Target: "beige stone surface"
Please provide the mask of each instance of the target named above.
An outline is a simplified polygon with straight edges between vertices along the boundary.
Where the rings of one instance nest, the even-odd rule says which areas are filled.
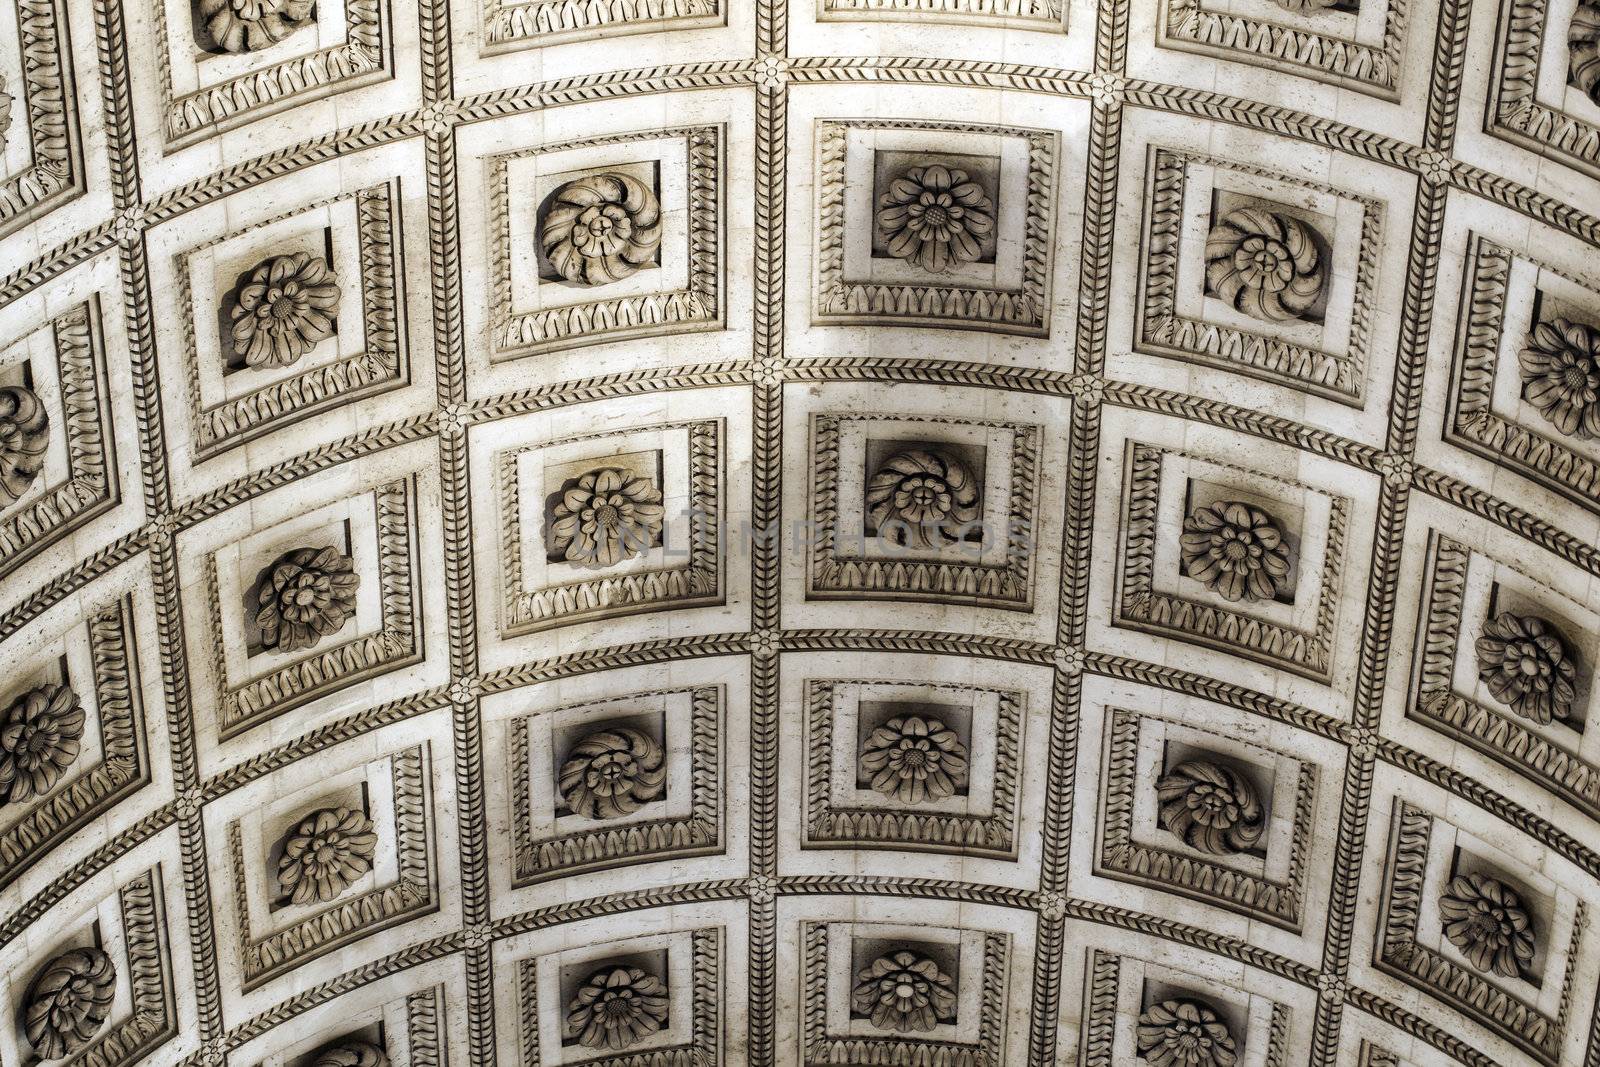
[[[20,0],[0,6],[0,1066],[494,1067],[1598,1067],[1600,1023],[1600,7],[1588,0]]]

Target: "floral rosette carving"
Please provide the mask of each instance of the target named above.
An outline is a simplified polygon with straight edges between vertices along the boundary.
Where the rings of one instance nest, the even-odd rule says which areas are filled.
[[[559,791],[572,812],[593,819],[610,819],[632,814],[644,804],[658,799],[664,794],[666,777],[665,756],[662,746],[645,734],[629,728],[609,728],[587,735],[575,745],[562,765],[558,780]]]
[[[335,899],[372,868],[377,842],[373,822],[360,811],[343,807],[320,809],[302,820],[288,836],[278,867],[278,883],[294,904],[325,903]]]
[[[1179,837],[1192,848],[1214,855],[1230,855],[1246,852],[1258,843],[1265,829],[1266,814],[1254,788],[1249,781],[1228,767],[1208,761],[1192,760],[1180,764],[1157,780],[1159,825]]]
[[[569,1005],[565,1022],[568,1037],[587,1048],[617,1050],[626,1049],[662,1029],[666,1023],[668,1012],[667,986],[661,979],[639,968],[618,966],[601,969],[588,978]]]
[[[264,646],[284,654],[313,647],[323,638],[338,632],[354,614],[360,577],[354,570],[354,561],[330,546],[318,549],[306,548],[288,552],[264,572],[259,583],[257,624]]]
[[[348,1040],[322,1051],[311,1067],[390,1067],[390,1060],[382,1048],[363,1040]]]
[[[1558,630],[1545,619],[1503,612],[1486,622],[1483,633],[1475,643],[1480,678],[1495,699],[1518,715],[1543,725],[1570,716],[1576,695],[1576,667]]]
[[[858,1014],[868,1016],[875,1027],[899,1032],[930,1031],[940,1022],[954,1019],[956,1002],[954,983],[931,958],[909,950],[900,950],[877,958],[859,972],[852,993],[852,1008]]]
[[[564,280],[586,286],[597,286],[621,280],[652,264],[660,247],[664,230],[660,205],[653,190],[638,179],[618,172],[585,176],[558,187],[539,221],[541,247],[551,265]]]
[[[27,492],[42,469],[48,442],[49,419],[44,406],[37,394],[30,389],[12,386],[0,388],[0,508],[16,502]]]
[[[1234,1067],[1237,1061],[1237,1046],[1229,1028],[1208,1005],[1186,999],[1173,999],[1154,1004],[1142,1012],[1137,1023],[1136,1038],[1139,1055],[1151,1067]]]
[[[863,745],[859,760],[860,771],[870,779],[871,788],[907,804],[941,800],[952,795],[967,772],[968,752],[956,734],[937,719],[914,716],[895,717],[872,731]]]
[[[46,794],[54,787],[79,755],[85,720],[85,714],[75,693],[64,685],[47,684],[33,688],[15,699],[0,718],[0,792],[5,803],[20,803]]]
[[[1184,521],[1180,543],[1181,555],[1189,576],[1230,601],[1271,600],[1289,573],[1288,548],[1276,520],[1260,509],[1242,502],[1222,502],[1195,508]]]
[[[234,351],[252,368],[275,368],[291,366],[334,332],[341,290],[325,260],[305,252],[270,257],[254,267],[233,298],[231,335]]]
[[[1496,879],[1474,874],[1454,877],[1439,898],[1439,907],[1445,935],[1477,971],[1517,978],[1533,963],[1536,947],[1531,919],[1516,891]]]
[[[1571,81],[1596,104],[1600,106],[1600,4],[1589,0],[1580,0],[1569,25],[1568,35]]]
[[[867,516],[877,529],[879,537],[897,545],[932,549],[953,543],[961,536],[961,527],[979,519],[980,489],[975,476],[962,462],[946,452],[930,449],[912,449],[892,455],[868,482],[865,500]]]
[[[73,948],[53,958],[37,975],[28,991],[24,1012],[24,1030],[26,1038],[39,1059],[49,1061],[73,1055],[85,1049],[109,1017],[114,996],[115,968],[110,956],[99,948]]]
[[[1299,14],[1315,14],[1335,6],[1339,0],[1275,0],[1279,7],[1287,11]]]
[[[1583,439],[1600,436],[1600,329],[1559,317],[1536,324],[1519,354],[1518,361],[1526,399],[1561,433]]]
[[[892,180],[879,198],[876,222],[886,238],[889,255],[915,264],[930,273],[943,274],[957,266],[978,260],[982,254],[982,240],[995,231],[994,203],[979,184],[964,170],[938,164],[910,168]]]
[[[664,514],[662,495],[651,481],[620,469],[606,468],[586,473],[562,493],[554,509],[551,537],[553,550],[569,562],[596,570],[642,554],[654,545],[662,530]]]
[[[1239,311],[1263,321],[1278,322],[1302,318],[1316,303],[1326,281],[1326,271],[1311,227],[1294,217],[1265,209],[1248,207],[1231,210],[1209,233],[1206,245],[1206,283],[1210,291]]]
[[[199,11],[207,33],[219,48],[232,53],[256,52],[276,44],[313,20],[314,0],[199,0]]]

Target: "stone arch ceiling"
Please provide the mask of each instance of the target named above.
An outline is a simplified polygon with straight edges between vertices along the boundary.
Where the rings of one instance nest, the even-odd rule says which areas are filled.
[[[6,0],[0,28],[0,1065],[229,1064],[270,1067],[900,1065],[924,1067],[1600,1067],[1600,11],[1591,0],[676,0]]]

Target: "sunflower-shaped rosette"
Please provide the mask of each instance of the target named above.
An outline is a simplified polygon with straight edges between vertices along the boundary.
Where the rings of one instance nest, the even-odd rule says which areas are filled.
[[[1453,878],[1442,893],[1438,904],[1445,935],[1477,971],[1511,978],[1520,977],[1531,965],[1537,952],[1532,920],[1517,892],[1499,880],[1476,873]]]
[[[954,543],[968,532],[962,528],[979,520],[981,496],[978,480],[966,465],[947,451],[921,447],[892,455],[873,475],[867,486],[865,500],[866,514],[880,538],[898,546],[923,549],[943,547]]]
[[[554,554],[566,561],[585,568],[598,569],[641,555],[653,547],[661,534],[665,512],[660,492],[650,480],[616,468],[602,468],[582,475],[563,490],[555,506],[549,537]]]
[[[592,174],[563,184],[554,192],[539,221],[540,245],[552,268],[566,281],[585,286],[600,286],[623,279],[654,263],[663,238],[662,210],[653,189],[637,179],[622,173]]]
[[[954,1020],[956,1008],[955,983],[934,961],[919,952],[903,949],[876,958],[857,974],[851,997],[852,1008],[856,1014],[867,1017],[876,1028],[904,1033],[933,1030],[936,1025]]]
[[[615,966],[599,969],[586,980],[568,1006],[564,1027],[568,1037],[586,1048],[620,1051],[635,1045],[666,1026],[669,1007],[666,983],[638,967]]]
[[[234,295],[231,308],[231,339],[235,354],[251,368],[281,368],[290,366],[334,333],[341,291],[332,270],[322,258],[305,252],[269,257],[253,268]]]
[[[1273,600],[1289,575],[1288,545],[1276,520],[1262,510],[1244,502],[1226,501],[1197,507],[1184,519],[1180,543],[1181,556],[1188,575],[1229,601]]]
[[[1520,375],[1524,385],[1524,396],[1554,428],[1565,435],[1587,441],[1600,435],[1600,329],[1559,316],[1535,325],[1518,357]]]
[[[944,274],[958,266],[979,260],[983,253],[982,242],[995,231],[994,203],[978,182],[964,170],[940,164],[910,168],[889,182],[887,189],[879,196],[876,222],[885,239],[889,255],[911,263],[932,274]]]
[[[280,888],[296,904],[325,903],[334,900],[372,868],[377,842],[372,821],[360,811],[347,808],[325,808],[312,813],[297,825],[286,840],[277,871]]]
[[[1558,629],[1544,618],[1502,612],[1487,621],[1475,645],[1480,678],[1495,699],[1521,717],[1543,725],[1570,717],[1576,697],[1577,666]]]
[[[1318,301],[1326,280],[1326,268],[1311,227],[1294,217],[1262,208],[1249,207],[1230,211],[1210,230],[1205,247],[1205,282],[1208,291],[1242,313],[1269,323],[1303,319]]]
[[[1190,999],[1176,998],[1151,1005],[1140,1014],[1136,1030],[1136,1040],[1139,1056],[1150,1067],[1235,1067],[1238,1061],[1237,1044],[1227,1025],[1210,1006]]]
[[[48,684],[32,688],[12,701],[0,717],[0,804],[21,803],[46,794],[57,784],[79,755],[85,720],[85,713],[75,693],[64,685]]]
[[[911,715],[893,718],[871,731],[863,745],[859,760],[859,768],[875,790],[909,805],[941,800],[952,795],[965,779],[968,765],[968,751],[956,734],[936,718]]]

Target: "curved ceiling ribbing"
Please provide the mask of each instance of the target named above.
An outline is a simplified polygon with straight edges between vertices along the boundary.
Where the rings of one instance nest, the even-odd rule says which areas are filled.
[[[1600,1062],[1600,590],[1600,269],[1600,11],[1591,0],[1166,0],[1158,5],[1037,0],[530,0],[19,1],[0,11],[0,1065],[176,1063],[336,1067],[811,1064],[1593,1067]]]

